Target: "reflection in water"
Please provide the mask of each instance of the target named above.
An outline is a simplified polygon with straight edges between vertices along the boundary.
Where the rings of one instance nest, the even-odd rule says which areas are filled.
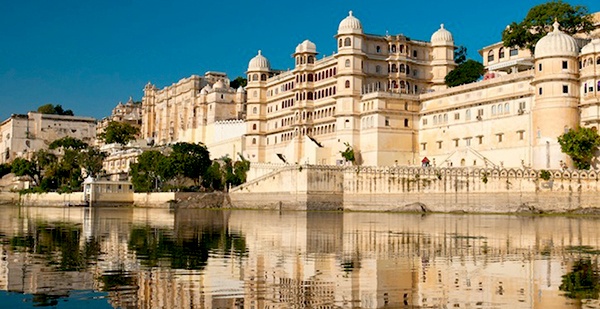
[[[485,216],[481,215],[417,215],[377,213],[295,212],[192,210],[50,208],[0,207],[0,290],[23,293],[18,306],[59,306],[66,301],[76,302],[74,295],[95,293],[94,300],[101,300],[108,306],[123,308],[483,308],[598,308],[598,255],[600,251],[599,219],[589,218]],[[10,305],[17,293],[2,293],[0,302]],[[91,302],[91,298],[81,298],[81,302]]]

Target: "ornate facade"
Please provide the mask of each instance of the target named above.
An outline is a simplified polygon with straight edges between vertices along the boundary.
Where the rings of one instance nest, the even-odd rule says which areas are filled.
[[[447,89],[443,79],[455,67],[453,35],[441,25],[428,41],[415,40],[403,35],[378,35],[366,34],[360,21],[351,13],[340,22],[336,36],[337,52],[329,56],[319,57],[315,44],[307,40],[297,46],[293,55],[295,66],[292,70],[280,71],[272,69],[268,60],[260,51],[249,63],[247,71],[248,84],[245,90],[247,97],[225,87],[212,87],[220,90],[219,94],[200,93],[206,79],[192,77],[159,91],[152,85],[146,86],[144,101],[144,135],[163,144],[175,141],[202,141],[209,145],[214,141],[209,121],[237,117],[245,121],[246,129],[242,137],[236,140],[236,147],[252,162],[328,164],[342,164],[340,153],[348,146],[353,147],[359,164],[367,165],[418,165],[425,156],[437,166],[462,166],[558,168],[570,160],[561,151],[556,138],[564,132],[579,125],[596,127],[600,121],[600,40],[591,38],[599,33],[574,38],[560,31],[560,25],[555,24],[553,31],[539,41],[534,52],[504,47],[499,43],[485,47],[480,51],[487,73],[482,81]],[[211,106],[225,111],[211,115]]]

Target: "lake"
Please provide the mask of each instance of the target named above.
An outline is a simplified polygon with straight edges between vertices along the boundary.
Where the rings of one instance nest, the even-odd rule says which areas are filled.
[[[441,214],[421,215],[411,214],[347,212],[291,212],[236,210],[182,210],[97,208],[49,208],[2,205],[0,209],[0,302],[3,308],[29,308],[46,306],[61,308],[286,308],[599,308],[598,264],[600,253],[600,218],[581,217]]]

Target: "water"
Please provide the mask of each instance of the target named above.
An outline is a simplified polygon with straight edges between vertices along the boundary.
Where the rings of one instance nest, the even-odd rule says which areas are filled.
[[[485,215],[421,215],[378,213],[292,212],[192,210],[48,208],[4,206],[0,208],[0,308],[55,307],[60,308],[393,308],[599,308],[598,264],[600,252],[600,218],[541,217]]]

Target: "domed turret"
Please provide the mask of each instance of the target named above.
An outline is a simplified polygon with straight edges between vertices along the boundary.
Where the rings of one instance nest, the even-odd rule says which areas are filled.
[[[317,53],[316,49],[316,45],[312,42],[308,40],[305,40],[296,47],[295,52],[296,53]]]
[[[564,56],[571,57],[577,57],[579,49],[575,40],[573,37],[559,30],[559,24],[556,20],[553,25],[553,31],[549,33],[538,41],[535,47],[535,58]]]
[[[259,49],[257,56],[256,56],[249,61],[248,67],[248,71],[270,71],[270,63],[268,59],[262,55],[261,51]]]
[[[218,80],[213,86],[213,89],[224,89],[225,87],[225,85],[223,81],[222,80]]]
[[[585,55],[589,54],[600,53],[600,38],[596,38],[584,46],[581,50],[580,55]]]
[[[353,16],[353,12],[349,10],[349,15],[344,19],[340,22],[338,29],[338,34],[363,34],[363,29],[361,23],[357,18]]]
[[[431,35],[431,42],[433,46],[449,45],[453,45],[454,41],[451,32],[450,32],[444,28],[444,24],[441,24],[439,29]]]

